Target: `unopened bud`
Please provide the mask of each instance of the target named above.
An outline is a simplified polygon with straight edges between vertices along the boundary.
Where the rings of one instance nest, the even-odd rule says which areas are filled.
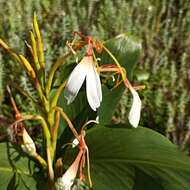
[[[83,154],[83,152],[84,151],[80,150],[75,160],[72,164],[67,170],[62,177],[59,177],[55,183],[55,190],[71,190],[71,188],[73,184],[76,177],[79,165],[79,163]]]
[[[31,156],[36,156],[36,148],[34,143],[32,139],[29,135],[25,128],[23,128],[23,144],[21,146],[22,150],[26,153]]]

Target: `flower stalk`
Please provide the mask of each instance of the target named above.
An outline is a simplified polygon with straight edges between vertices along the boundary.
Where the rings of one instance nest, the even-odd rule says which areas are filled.
[[[68,57],[72,55],[72,54],[73,53],[69,52],[67,53],[62,57],[57,60],[52,66],[49,73],[45,88],[46,96],[48,97],[50,92],[53,80],[55,73],[59,67],[63,64]]]

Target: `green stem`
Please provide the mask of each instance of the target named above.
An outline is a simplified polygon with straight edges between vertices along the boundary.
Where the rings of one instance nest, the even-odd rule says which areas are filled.
[[[69,52],[67,53],[62,57],[60,58],[53,64],[49,74],[45,89],[46,95],[48,97],[52,84],[54,75],[56,71],[64,62],[70,55],[73,55],[71,54],[73,53]]]
[[[16,124],[26,120],[39,120],[42,126],[44,135],[45,135],[46,141],[47,146],[49,146],[51,141],[51,138],[49,129],[47,124],[45,120],[42,116],[38,115],[24,115],[26,116],[22,116],[21,119],[18,120],[13,123],[12,125],[16,125]]]
[[[106,51],[116,64],[118,67],[120,71],[123,81],[125,81],[126,77],[124,72],[123,71],[123,70],[120,64],[112,53],[103,45],[103,49]]]
[[[26,116],[22,116],[21,119],[18,120],[13,123],[12,125],[15,125],[23,121],[28,120],[39,120],[43,129],[43,131],[46,141],[46,148],[48,151],[47,153],[49,157],[50,154],[50,158],[46,157],[49,159],[51,159],[51,154],[54,154],[52,153],[51,144],[51,137],[49,129],[47,124],[45,120],[42,116],[38,115],[24,115]],[[46,165],[44,160],[42,160],[42,159],[39,155],[35,158],[41,163],[43,167]],[[53,167],[51,166],[49,166],[50,161],[48,159],[48,168]],[[52,165],[52,163],[50,164]]]
[[[67,115],[63,110],[63,109],[59,107],[55,107],[55,110],[60,112],[61,115],[67,123],[73,134],[74,134],[75,138],[78,138],[76,139],[80,142],[79,134],[78,133],[74,127],[72,123]]]
[[[37,79],[36,78],[35,85],[35,86],[37,90],[39,96],[41,100],[43,105],[44,105],[46,112],[50,111],[49,110],[49,103],[43,93],[42,87]]]
[[[60,112],[57,112],[56,115],[56,119],[55,126],[52,131],[52,161],[54,158],[56,149],[57,141],[57,135],[59,127],[60,121]]]
[[[54,125],[54,117],[55,109],[51,109],[57,106],[57,103],[62,91],[65,86],[67,81],[66,81],[62,83],[61,86],[60,85],[56,92],[54,97],[53,98],[53,99],[50,106],[50,110],[48,114],[48,121],[51,127],[52,126]]]
[[[49,178],[50,186],[53,186],[54,180],[54,174],[52,162],[51,156],[51,152],[50,147],[47,147],[46,150],[47,156],[48,170],[49,174]]]
[[[56,106],[59,98],[63,89],[66,85],[67,81],[66,81],[62,83],[57,90],[55,95],[51,103],[51,108]]]
[[[47,164],[45,160],[38,154],[37,154],[34,156],[43,167],[45,170],[47,168]]]

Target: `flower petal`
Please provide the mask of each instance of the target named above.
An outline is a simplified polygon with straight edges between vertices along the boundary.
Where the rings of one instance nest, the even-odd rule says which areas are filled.
[[[133,98],[132,107],[131,105],[131,110],[130,110],[128,118],[131,125],[136,128],[138,126],[140,119],[141,105],[141,101],[137,92],[132,88],[130,88],[131,93],[132,93]]]
[[[87,74],[88,64],[89,60],[88,57],[84,57],[81,61],[74,69],[70,75],[64,92],[64,95],[67,100],[68,105],[69,104],[72,103],[75,98],[77,95],[84,81]]]
[[[71,190],[71,188],[76,177],[80,161],[83,154],[83,150],[80,150],[75,160],[72,164],[67,170],[62,177],[58,178],[55,184],[56,189],[59,190]]]
[[[87,97],[90,107],[95,111],[96,111],[96,107],[97,109],[100,105],[101,100],[102,102],[102,92],[100,79],[99,74],[98,74],[95,66],[93,61],[88,65],[89,67],[86,79],[86,85]]]

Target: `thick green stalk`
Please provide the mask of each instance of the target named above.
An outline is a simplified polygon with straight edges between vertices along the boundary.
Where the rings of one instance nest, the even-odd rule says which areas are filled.
[[[47,147],[46,150],[47,156],[48,170],[49,181],[50,185],[49,183],[50,187],[50,190],[53,186],[54,182],[54,174],[52,162],[51,156],[51,152],[50,147]]]
[[[50,111],[48,113],[48,121],[51,127],[52,126],[54,125],[54,115],[55,111],[54,107],[58,106],[57,105],[57,103],[62,91],[66,84],[66,81],[62,83],[61,86],[60,85],[56,92],[54,97],[53,98],[53,99],[50,105]]]
[[[64,62],[71,54],[72,56],[72,54],[70,51],[68,54],[67,52],[64,56],[60,58],[53,64],[51,69],[50,70],[50,71],[46,85],[45,90],[47,98],[48,97],[52,84],[54,76],[54,75],[56,71]]]
[[[53,129],[52,130],[52,134],[51,132],[52,136],[52,157],[51,155],[53,161],[55,155],[57,142],[57,135],[60,123],[60,112],[57,112],[56,114],[55,125]]]

